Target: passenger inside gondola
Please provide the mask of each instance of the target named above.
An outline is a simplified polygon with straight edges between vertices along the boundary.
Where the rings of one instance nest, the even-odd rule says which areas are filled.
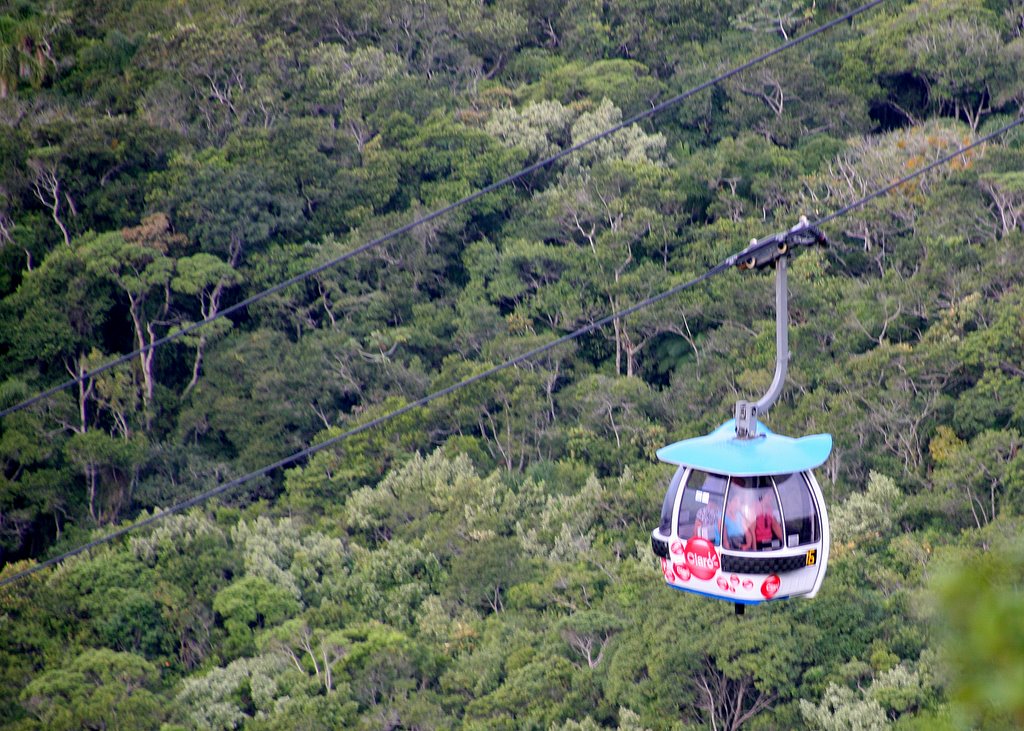
[[[748,508],[744,496],[744,490],[738,488],[737,481],[735,477],[733,483],[726,509],[724,524],[724,547],[733,550],[751,550],[754,544],[754,540],[751,521],[748,516]]]
[[[753,531],[757,550],[769,550],[782,547],[783,533],[779,517],[778,509],[773,491],[762,490],[758,498]]]
[[[717,546],[720,542],[721,507],[719,497],[711,495],[706,504],[697,511],[694,527],[694,535],[709,540]]]
[[[684,488],[679,507],[676,535],[685,541],[691,537],[698,537],[706,539],[719,546],[721,542],[721,520],[724,490],[727,478],[721,475],[693,470]]]

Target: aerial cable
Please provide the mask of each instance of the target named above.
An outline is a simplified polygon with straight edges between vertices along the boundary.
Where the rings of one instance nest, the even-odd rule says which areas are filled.
[[[71,379],[0,411],[0,418],[21,410],[129,361],[158,347],[176,340],[216,320],[239,311],[273,294],[334,267],[361,253],[369,250],[449,213],[605,138],[674,106],[709,87],[714,86],[881,4],[885,0],[873,0],[851,11],[719,75],[556,153],[486,186],[452,203],[431,212],[335,258],[285,280],[224,309],[205,319],[185,326],[142,347],[83,373]]]
[[[730,267],[724,261],[695,278],[671,288],[622,310],[590,323],[570,333],[438,391],[432,393],[393,411],[366,422],[337,435],[249,473],[229,481],[131,524],[124,526],[101,537],[0,580],[0,588],[74,556],[114,540],[131,532],[205,501],[256,478],[264,476],[275,470],[292,464],[345,440],[462,389],[530,359],[612,322],[685,290]]]
[[[736,265],[743,260],[743,253],[762,243],[756,240],[743,251],[733,254],[695,278],[654,295],[631,306],[583,326],[546,344],[530,350],[514,358],[378,417],[259,469],[226,482],[129,525],[124,526],[94,540],[1,579],[0,588],[52,566],[186,509],[192,507],[254,479],[264,476],[277,469],[288,466],[325,449],[482,380],[504,370],[522,363],[570,341],[690,288]],[[810,224],[815,228],[857,208],[990,140],[1024,123],[1023,116],[992,133],[941,158]]]

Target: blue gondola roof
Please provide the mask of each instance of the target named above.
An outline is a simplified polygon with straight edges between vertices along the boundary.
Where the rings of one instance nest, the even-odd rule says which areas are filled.
[[[821,465],[828,457],[832,448],[832,435],[820,434],[796,438],[775,434],[758,420],[757,425],[757,436],[751,439],[741,440],[735,436],[735,420],[729,420],[710,434],[674,443],[658,450],[657,455],[661,461],[692,467],[707,472],[740,476],[785,474],[813,469]]]

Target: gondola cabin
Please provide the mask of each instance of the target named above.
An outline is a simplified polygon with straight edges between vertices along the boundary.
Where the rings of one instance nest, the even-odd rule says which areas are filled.
[[[672,588],[734,602],[739,613],[744,605],[799,596],[812,597],[818,592],[826,571],[829,554],[829,523],[821,490],[812,471],[826,460],[832,449],[832,437],[826,433],[797,439],[774,434],[758,420],[754,436],[740,439],[736,433],[735,420],[730,420],[708,435],[671,444],[657,451],[658,459],[679,466],[665,495],[659,526],[652,533],[653,552],[660,557],[664,578]]]

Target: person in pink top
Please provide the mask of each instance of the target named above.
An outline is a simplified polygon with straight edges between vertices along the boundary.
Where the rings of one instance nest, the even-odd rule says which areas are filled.
[[[757,501],[757,511],[754,523],[754,537],[758,551],[773,548],[773,539],[778,539],[781,545],[783,533],[775,507],[770,499],[770,493],[764,492]]]

